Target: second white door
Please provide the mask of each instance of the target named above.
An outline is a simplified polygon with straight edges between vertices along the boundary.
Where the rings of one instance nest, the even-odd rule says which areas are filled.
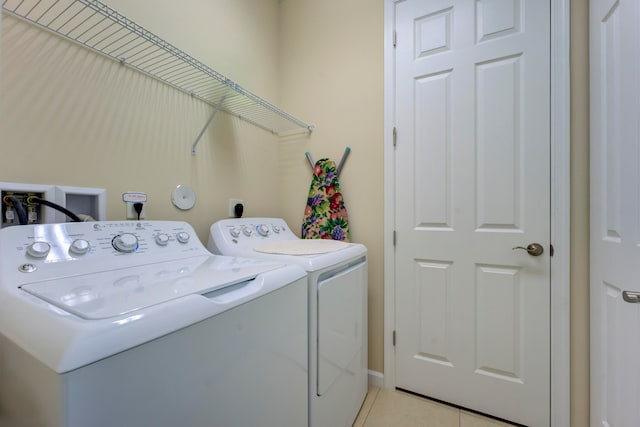
[[[396,383],[398,387],[528,426],[548,426],[550,416],[550,1],[492,0],[409,0],[396,3],[396,233]],[[522,248],[537,242],[545,252],[537,256]]]
[[[640,374],[637,368],[640,357],[640,337],[636,329],[640,319],[640,211],[640,192],[637,187],[640,180],[640,84],[638,78],[640,67],[640,27],[640,3],[636,0],[591,0],[589,6],[590,22],[590,123],[591,127],[590,140],[591,229],[590,236],[590,301],[591,422],[592,426],[637,427],[640,419]]]

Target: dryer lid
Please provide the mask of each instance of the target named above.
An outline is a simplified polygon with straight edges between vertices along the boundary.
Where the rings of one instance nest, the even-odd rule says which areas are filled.
[[[254,279],[258,274],[281,267],[278,263],[223,256],[198,256],[174,261],[63,278],[21,285],[21,289],[65,311],[76,315],[84,319],[99,319],[113,317],[159,304],[191,294],[203,294],[235,284]]]
[[[297,239],[293,240],[271,241],[254,246],[255,251],[263,253],[285,255],[316,255],[330,253],[347,248],[350,244],[341,241],[321,239]]]

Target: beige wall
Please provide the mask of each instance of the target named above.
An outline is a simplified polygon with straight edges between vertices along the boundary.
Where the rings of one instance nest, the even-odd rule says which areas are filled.
[[[311,174],[303,152],[310,151],[315,161],[325,156],[339,161],[346,146],[353,148],[340,179],[350,217],[353,239],[369,247],[369,367],[375,371],[383,372],[383,67],[383,0],[322,0],[188,0],[177,10],[173,1],[111,0],[106,3],[237,82],[318,128],[310,136],[296,135],[277,140],[268,133],[224,114],[217,117],[198,147],[198,155],[191,156],[190,147],[212,109],[110,61],[70,45],[7,17],[2,24],[3,44],[0,60],[0,181],[102,187],[108,191],[108,219],[122,219],[124,212],[121,193],[128,190],[146,191],[149,195],[148,218],[189,220],[204,240],[210,223],[225,216],[228,197],[244,198],[248,216],[282,216],[297,230],[300,225]],[[588,7],[582,0],[572,0],[572,200],[571,413],[573,426],[588,425],[588,319]],[[170,204],[170,191],[178,184],[191,184],[199,198],[193,211],[180,212]]]
[[[571,156],[571,286],[571,407],[571,425],[576,427],[589,426],[589,238],[589,89],[588,4],[582,0],[572,0],[570,5],[571,9]]]
[[[316,125],[316,129],[309,139],[288,138],[280,147],[283,198],[282,214],[293,228],[299,229],[312,172],[304,157],[305,151],[309,151],[315,161],[326,156],[338,163],[347,145],[352,149],[339,179],[349,215],[353,241],[365,244],[369,251],[369,369],[383,372],[383,117],[383,1],[359,0],[342,1],[336,0],[281,0],[280,65],[280,98],[282,106]]]
[[[184,220],[194,224],[200,238],[206,239],[209,224],[227,215],[227,198],[236,197],[245,201],[247,215],[280,215],[279,178],[277,141],[273,135],[228,115],[219,113],[197,147],[197,156],[191,156],[191,146],[212,111],[211,107],[103,57],[34,28],[3,13],[3,41],[0,89],[0,131],[1,139],[0,181],[107,188],[107,220],[123,219],[125,210],[121,194],[129,189],[148,193],[147,218]],[[171,1],[144,1],[110,0],[108,4],[135,21],[273,103],[278,102],[278,0],[192,0],[180,2],[181,8]],[[197,201],[193,210],[182,212],[170,203],[171,191],[179,184],[188,184],[196,191]]]

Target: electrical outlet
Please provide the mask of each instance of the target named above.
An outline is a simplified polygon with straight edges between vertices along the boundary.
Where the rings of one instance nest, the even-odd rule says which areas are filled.
[[[146,203],[142,202],[138,202],[138,203],[142,203],[142,209],[139,218],[137,212],[134,207],[135,202],[126,202],[127,206],[127,219],[144,219],[146,216]]]
[[[128,192],[123,194],[123,200],[126,204],[126,218],[135,220],[142,219],[146,218],[146,205],[147,197],[146,193],[142,192]],[[142,209],[139,216],[134,207],[136,203],[142,203]]]
[[[234,218],[236,217],[235,210],[235,206],[238,204],[243,204],[243,200],[241,199],[229,199],[229,207],[228,214],[229,218]]]

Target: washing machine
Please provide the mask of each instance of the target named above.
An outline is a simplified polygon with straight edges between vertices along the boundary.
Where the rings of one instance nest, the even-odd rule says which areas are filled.
[[[278,262],[214,255],[207,251],[187,222],[143,221],[139,222],[93,222],[13,226],[0,230],[0,425],[49,427],[178,426],[200,427],[223,426],[305,426],[308,422],[308,402],[306,395],[308,380],[307,282],[305,269]]]
[[[366,396],[368,386],[367,355],[367,249],[364,245],[330,240],[318,240],[300,239],[291,230],[282,218],[238,218],[218,221],[211,226],[207,248],[214,253],[275,261],[301,266],[308,273],[309,353],[309,423],[312,427],[336,427],[352,425]]]

